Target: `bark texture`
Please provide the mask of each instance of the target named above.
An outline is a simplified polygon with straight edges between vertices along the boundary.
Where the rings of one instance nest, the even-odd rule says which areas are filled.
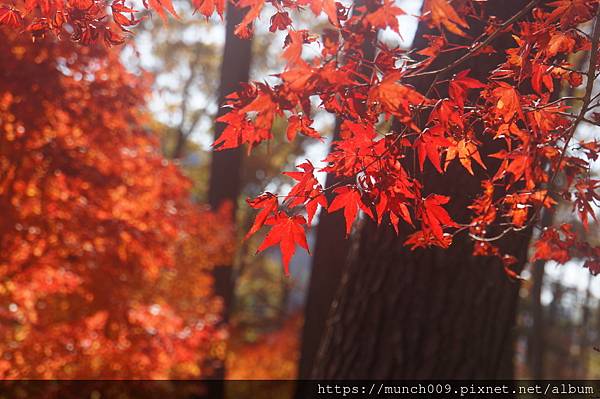
[[[507,278],[499,261],[489,258],[475,258],[470,256],[472,244],[466,240],[459,240],[448,250],[433,249],[409,251],[401,245],[404,237],[397,238],[390,228],[377,228],[370,223],[363,226],[352,260],[349,264],[337,299],[333,306],[326,334],[313,376],[320,378],[386,378],[409,379],[430,378],[447,379],[512,378],[512,336],[519,285]],[[513,242],[514,252],[524,258],[529,237],[523,236]]]

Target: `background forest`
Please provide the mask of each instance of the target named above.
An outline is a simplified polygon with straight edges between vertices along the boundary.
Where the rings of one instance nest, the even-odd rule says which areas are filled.
[[[226,124],[214,121],[228,110],[217,106],[244,81],[272,82],[285,66],[286,31],[273,29],[267,14],[256,23],[251,39],[240,39],[232,32],[246,13],[230,6],[223,20],[216,14],[205,18],[200,2],[174,0],[179,19],[146,14],[124,43],[107,33],[103,39],[116,47],[92,46],[40,37],[33,43],[31,37],[0,28],[0,223],[0,378],[7,379],[281,379],[310,378],[333,300],[345,270],[345,259],[362,255],[350,246],[357,238],[346,238],[343,212],[315,214],[315,227],[306,235],[311,255],[300,249],[290,261],[288,277],[276,245],[262,252],[263,230],[249,237],[259,207],[250,200],[263,192],[286,193],[293,187],[294,174],[280,175],[306,160],[323,160],[341,131],[333,115],[324,111],[313,115],[314,123],[289,143],[284,138],[296,135],[283,117],[273,121],[272,134],[277,139],[246,154],[246,147],[215,152],[213,146]],[[501,283],[518,289],[518,309],[507,352],[491,333],[481,344],[508,357],[513,369],[492,374],[527,379],[600,379],[600,282],[584,266],[584,258],[573,257],[563,264],[550,260],[529,261],[516,280],[498,268]],[[377,47],[363,48],[364,53],[381,54],[383,48],[409,52],[430,33],[419,18],[424,4],[416,0],[391,1],[407,14],[397,16],[399,31],[389,28],[375,31]],[[595,219],[585,231],[569,200],[561,201],[554,212],[544,212],[541,222],[545,228],[571,222],[591,245],[600,245],[600,230]],[[421,287],[418,276],[389,273],[389,283],[374,285],[374,297],[402,279],[412,280],[419,295],[432,297],[442,290],[435,282]],[[330,24],[326,15],[294,14],[295,28],[327,33]],[[411,262],[423,262],[428,273],[436,274],[441,252],[428,251],[435,254],[417,261],[394,257],[398,269]],[[446,375],[445,371],[434,365],[410,371],[400,377]],[[403,303],[394,308],[406,321],[422,310],[417,303]],[[600,128],[584,121],[577,129],[578,138],[598,138]],[[574,69],[584,69],[589,57],[582,52],[569,55]],[[585,87],[564,87],[564,96],[581,96]],[[335,183],[335,176],[322,174],[319,181],[324,187]],[[457,272],[455,290],[472,277]],[[589,20],[577,28],[590,35],[594,25]],[[1,11],[0,24],[11,26],[8,12]],[[455,352],[447,363],[474,354]],[[527,2],[512,1],[510,8],[521,10]],[[400,299],[382,294],[377,300],[392,302]],[[323,49],[308,45],[304,51],[319,54]],[[368,343],[370,338],[356,333],[354,340]],[[405,358],[422,360],[419,354],[405,353]],[[8,10],[9,2],[1,1],[0,10]],[[597,99],[600,84],[595,85],[592,95]],[[598,162],[590,172],[597,180]],[[320,375],[335,375],[335,371],[323,370]],[[367,375],[360,369],[350,377]],[[499,295],[481,301],[502,300]]]

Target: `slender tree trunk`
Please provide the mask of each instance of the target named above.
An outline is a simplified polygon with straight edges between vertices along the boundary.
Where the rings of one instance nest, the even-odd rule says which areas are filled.
[[[533,284],[531,290],[531,303],[532,325],[529,341],[530,351],[530,358],[531,378],[538,380],[544,378],[545,337],[545,322],[544,311],[541,299],[545,270],[546,261],[538,260],[533,264],[532,273]]]
[[[403,246],[407,232],[396,235],[390,226],[377,227],[372,222],[365,222],[358,233],[341,285],[333,305],[312,376],[318,378],[397,378],[401,379],[434,378],[512,378],[513,335],[519,284],[507,278],[499,259],[471,256],[473,245],[465,236],[457,236],[453,245],[447,251],[438,248],[410,250]],[[456,215],[472,201],[479,189],[479,181],[464,172],[459,165],[452,164],[444,176],[432,172],[429,179],[436,192],[452,196],[449,212]],[[499,54],[475,59],[470,66],[473,76],[483,78],[503,57],[503,48],[511,43],[509,38],[503,38],[494,44]],[[522,261],[515,269],[523,268],[531,231],[524,231],[517,235],[497,243],[503,250],[516,256]],[[488,2],[488,14],[499,16],[503,20],[518,12],[525,4],[524,0]],[[436,61],[442,65],[457,55],[446,54]],[[416,82],[417,89],[425,91],[429,82]],[[422,42],[424,31],[422,26],[417,34],[416,42]]]
[[[180,159],[184,156],[184,152],[186,144],[187,138],[186,133],[185,135],[183,131],[179,130],[177,132],[176,140],[172,153],[170,157],[172,159],[176,159],[176,160]]]
[[[544,309],[541,300],[544,282],[546,260],[536,260],[532,266],[532,272],[531,304],[532,324],[531,331],[529,335],[529,361],[531,373],[531,378],[539,380],[544,378],[544,359],[546,351],[546,330]],[[542,228],[552,225],[553,213],[544,211],[541,224]]]
[[[316,230],[316,240],[305,309],[305,319],[301,339],[301,346],[298,379],[308,379],[312,370],[320,342],[325,330],[325,326],[330,307],[340,282],[350,247],[350,242],[345,237],[345,224],[343,216],[340,212],[331,214],[322,210],[319,217],[319,223]],[[375,56],[375,43],[377,39],[376,31],[365,42],[362,49],[364,59],[373,60]],[[333,141],[340,140],[340,127],[341,121],[337,118],[334,132]],[[340,180],[330,173],[326,177],[326,187],[330,187]],[[362,67],[360,72],[369,77],[371,69]],[[355,2],[355,7],[365,4],[366,0],[359,0]],[[298,392],[298,396],[302,396],[303,392]]]
[[[589,347],[590,346],[589,337],[589,323],[591,311],[590,308],[590,302],[592,294],[591,291],[591,285],[593,277],[590,273],[588,277],[588,282],[584,299],[582,306],[582,317],[581,324],[578,330],[580,335],[579,340],[580,355],[578,369],[580,373],[574,377],[580,379],[584,379],[588,378]]]
[[[219,107],[217,118],[225,114],[227,110],[221,107],[226,96],[240,88],[240,83],[248,82],[251,60],[251,40],[243,40],[234,35],[235,26],[240,23],[246,12],[228,2],[226,18],[226,38],[221,67],[221,79],[219,91]],[[236,210],[238,197],[241,189],[241,169],[243,153],[243,148],[212,152],[212,158],[210,175],[209,200],[211,207],[216,208],[228,201],[234,202],[232,212]],[[219,138],[225,127],[225,123],[217,122],[215,126],[215,138]]]
[[[227,1],[226,22],[226,36],[221,68],[221,78],[219,92],[219,108],[217,118],[227,112],[221,107],[227,95],[239,89],[240,83],[248,81],[251,61],[251,40],[243,40],[234,35],[235,26],[240,23],[247,10],[242,10]],[[231,203],[231,219],[235,222],[238,198],[241,190],[241,172],[243,149],[232,149],[213,152],[210,171],[209,202],[211,208],[215,210],[225,203]],[[214,269],[214,285],[215,293],[223,298],[222,324],[227,323],[230,315],[234,290],[232,265],[222,265]],[[218,121],[215,125],[215,138],[219,137],[226,126]],[[224,378],[226,369],[222,366],[217,368],[213,377],[217,379]]]
[[[548,341],[547,339],[547,354],[551,356],[551,362],[546,370],[550,370],[552,374],[546,371],[546,378],[557,379],[565,379],[565,369],[569,368],[565,361],[570,353],[570,339],[566,339],[569,329],[566,328],[568,323],[564,322],[560,313],[564,292],[564,288],[560,282],[563,281],[564,269],[560,269],[561,271],[559,277],[551,283],[552,299],[548,307],[548,316],[546,320]],[[550,356],[546,356],[547,361]]]

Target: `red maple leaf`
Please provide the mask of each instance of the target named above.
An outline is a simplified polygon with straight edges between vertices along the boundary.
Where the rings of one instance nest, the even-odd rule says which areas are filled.
[[[395,0],[385,0],[383,4],[374,11],[366,16],[366,21],[375,28],[380,29],[385,29],[388,27],[399,34],[398,16],[406,14],[403,10],[395,5]]]
[[[269,30],[272,32],[279,30],[285,30],[293,23],[287,12],[278,12],[271,17]]]
[[[0,9],[0,25],[6,25],[14,28],[18,28],[22,26],[23,20],[20,12],[16,9],[12,7],[6,6],[2,6]]]
[[[310,6],[312,11],[315,15],[319,16],[323,10],[328,17],[330,22],[335,26],[339,26],[339,20],[337,14],[337,8],[335,0],[310,0]]]
[[[310,126],[313,122],[311,119],[304,116],[292,115],[288,120],[288,127],[286,133],[287,137],[289,141],[293,141],[295,138],[298,132],[306,136],[318,139],[322,141],[322,137],[315,129]]]
[[[318,182],[313,173],[315,169],[310,161],[307,161],[297,166],[304,171],[300,172],[283,172],[283,174],[293,178],[298,182],[290,191],[286,197],[287,206],[291,208],[305,203],[310,197],[310,196]]]
[[[447,169],[448,164],[457,157],[463,166],[472,176],[474,173],[471,164],[471,159],[474,159],[483,169],[487,169],[480,156],[477,145],[468,140],[463,139],[450,146],[447,150],[444,169]]]
[[[444,137],[444,130],[440,125],[426,130],[416,139],[414,145],[418,153],[419,163],[421,171],[423,171],[424,163],[426,157],[429,159],[439,173],[443,173],[440,162],[440,149],[452,146],[452,142]]]
[[[218,15],[222,18],[224,13],[225,7],[225,0],[192,0],[192,3],[197,10],[203,15],[208,18],[216,11]]]
[[[494,98],[495,107],[494,111],[497,116],[501,116],[505,122],[510,122],[515,115],[519,116],[522,119],[524,119],[520,102],[520,96],[515,87],[503,82],[498,82],[498,86],[492,91],[492,95]]]
[[[436,26],[441,30],[442,25],[449,31],[460,36],[466,37],[466,35],[460,27],[467,29],[470,28],[466,21],[462,18],[450,4],[448,0],[425,0],[423,7],[423,19],[430,19],[431,23]]]
[[[548,17],[548,22],[552,22],[560,19],[560,24],[564,27],[577,24],[590,18],[592,14],[592,2],[584,0],[558,0],[548,3],[548,6],[555,8]]]
[[[434,194],[430,194],[422,203],[422,208],[420,214],[424,230],[431,230],[435,238],[443,243],[444,239],[443,227],[456,227],[458,226],[452,219],[447,212],[442,206],[448,203],[450,199],[450,197]]]
[[[353,186],[345,186],[334,189],[336,196],[331,203],[328,209],[329,213],[334,212],[343,208],[344,210],[344,215],[346,226],[346,234],[347,236],[351,233],[352,226],[358,214],[360,208],[373,219],[372,211],[363,203],[360,191]]]
[[[477,80],[468,76],[470,70],[467,69],[456,74],[454,78],[450,81],[449,86],[449,95],[452,100],[463,109],[466,98],[468,89],[477,89],[486,87],[484,84]]]
[[[284,266],[285,274],[289,276],[289,263],[295,252],[297,244],[310,253],[306,239],[304,226],[306,225],[306,220],[302,215],[290,216],[284,212],[280,212],[266,220],[266,225],[272,225],[271,229],[267,234],[264,240],[256,252],[260,252],[274,245],[279,244],[282,256]]]
[[[257,215],[253,224],[251,228],[246,235],[245,240],[258,231],[265,223],[269,215],[276,213],[278,206],[278,201],[277,197],[273,194],[267,192],[252,200],[248,199],[246,201],[253,209],[262,209]]]

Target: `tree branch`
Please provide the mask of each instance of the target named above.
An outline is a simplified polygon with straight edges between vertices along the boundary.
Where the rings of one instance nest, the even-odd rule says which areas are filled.
[[[532,0],[527,6],[500,25],[493,33],[484,40],[473,47],[465,54],[445,67],[434,71],[428,71],[406,76],[413,77],[443,74],[459,66],[476,55],[482,49],[490,44],[512,24],[518,21],[530,12],[541,0]]]
[[[560,158],[549,184],[551,186],[556,178],[564,160],[568,147],[576,131],[578,126],[582,121],[586,120],[585,116],[589,109],[592,98],[592,94],[596,75],[595,74],[596,62],[599,50],[600,34],[600,7],[598,7],[595,18],[593,31],[591,41],[590,57],[587,74],[586,90],[582,100],[582,105],[579,113],[573,122],[570,129],[561,152]]]

